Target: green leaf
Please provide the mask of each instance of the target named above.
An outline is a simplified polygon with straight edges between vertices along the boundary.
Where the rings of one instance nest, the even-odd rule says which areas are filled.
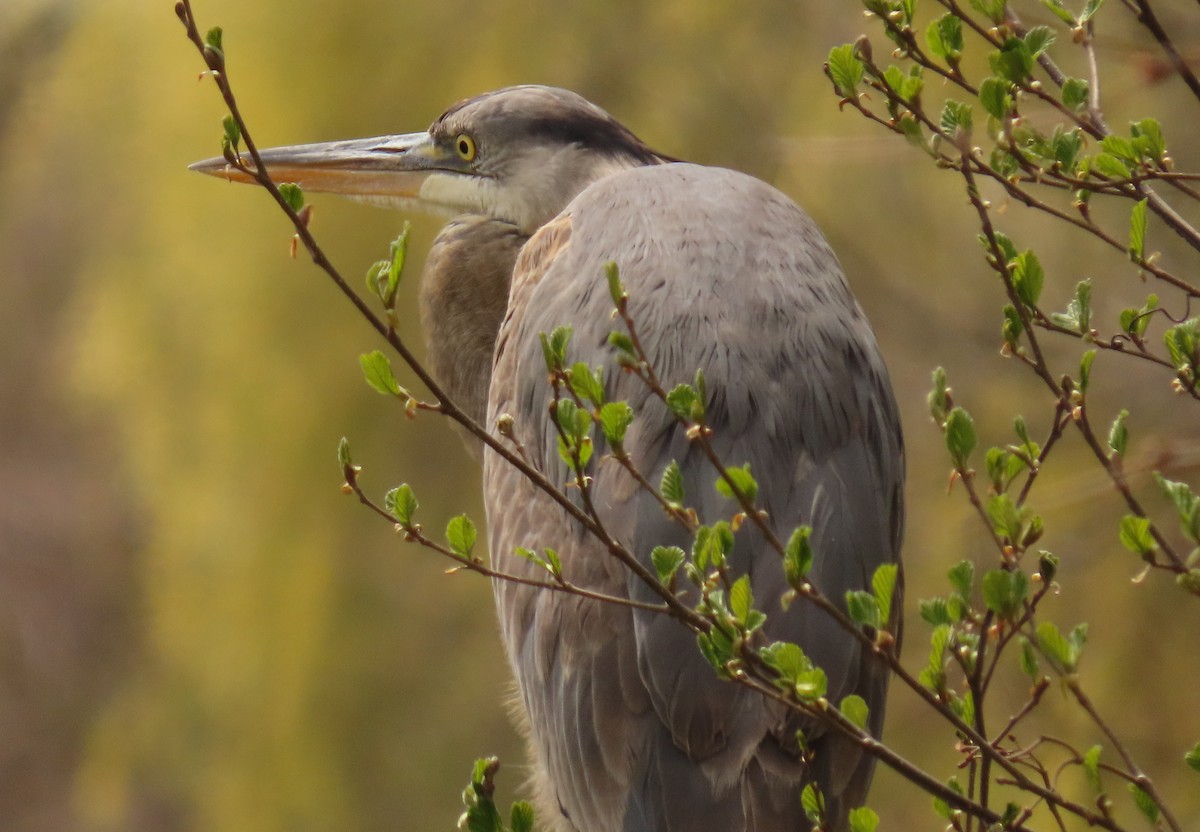
[[[780,688],[793,694],[802,701],[810,702],[824,696],[827,690],[827,677],[821,669],[814,666],[798,645],[784,642],[773,642],[760,650],[760,656],[766,664],[777,672],[780,678],[776,682]]]
[[[917,65],[912,66],[909,74],[905,74],[899,67],[892,65],[884,72],[884,81],[903,102],[912,103],[919,97],[923,89],[924,84],[921,67]],[[888,105],[890,114],[896,119],[899,115],[899,109],[895,103],[889,99]]]
[[[1031,56],[1035,59],[1043,53],[1052,45],[1056,38],[1054,31],[1050,27],[1042,25],[1030,28],[1024,38],[1024,42]]]
[[[600,419],[602,431],[608,443],[616,448],[621,446],[627,431],[634,419],[634,412],[630,405],[623,401],[605,403],[600,410]]]
[[[603,367],[597,367],[594,372],[584,362],[577,362],[567,371],[572,391],[581,399],[590,402],[595,406],[603,405],[605,396]]]
[[[1126,409],[1122,409],[1114,420],[1110,428],[1108,439],[1108,443],[1114,454],[1124,456],[1126,452],[1128,441],[1128,430],[1125,423],[1129,413]]]
[[[926,31],[926,41],[931,51],[938,57],[952,65],[957,64],[962,54],[964,47],[964,40],[962,30],[962,20],[954,15],[948,13],[930,23]]]
[[[955,406],[948,415],[945,424],[945,442],[955,468],[960,469],[965,469],[970,455],[976,444],[976,439],[973,420],[968,412],[962,408]]]
[[[475,525],[467,515],[463,514],[450,519],[446,529],[446,538],[452,553],[465,560],[471,559],[472,551],[477,539],[477,531]]]
[[[949,604],[946,598],[938,597],[919,601],[919,613],[922,619],[932,625],[949,624],[954,622],[950,614]]]
[[[932,155],[932,152],[925,140],[922,126],[910,112],[904,112],[899,119],[899,125],[903,134],[909,143],[919,148]]]
[[[970,561],[964,559],[951,568],[948,573],[948,578],[952,586],[959,595],[965,599],[970,597],[972,591],[974,576],[974,564]]]
[[[1160,123],[1152,118],[1146,118],[1131,125],[1131,131],[1136,146],[1143,157],[1148,158],[1157,163],[1161,164],[1166,154],[1166,147]]]
[[[1131,171],[1127,164],[1112,154],[1106,153],[1100,153],[1090,158],[1091,168],[1100,174],[1110,179],[1121,180],[1129,178]]]
[[[608,337],[608,343],[620,352],[619,358],[623,358],[631,364],[635,363],[637,359],[635,347],[632,340],[628,334],[618,331],[611,331]]]
[[[849,810],[849,820],[850,832],[876,832],[879,822],[879,817],[873,810],[868,807],[863,806]]]
[[[223,52],[223,32],[222,27],[218,26],[209,29],[206,33],[204,40],[206,46],[219,52]]]
[[[463,793],[463,799],[466,809],[464,817],[460,824],[465,823],[466,832],[504,832],[503,824],[492,796],[495,787],[492,777],[499,765],[498,760],[493,757],[476,760],[473,770],[472,782]]]
[[[1020,83],[1028,79],[1032,70],[1034,59],[1027,45],[1018,38],[1009,38],[1000,49],[989,54],[989,64],[992,74],[1014,83]]]
[[[284,182],[277,186],[280,193],[284,200],[292,211],[297,213],[303,208],[305,200],[303,192],[299,185],[292,183]]]
[[[381,351],[377,350],[370,353],[361,355],[359,361],[366,380],[370,386],[381,394],[398,396],[406,395],[393,375],[389,361]]]
[[[1141,338],[1145,336],[1150,320],[1150,313],[1158,308],[1158,300],[1156,294],[1149,294],[1145,304],[1139,308],[1127,308],[1122,311],[1119,318],[1121,328],[1123,332]]]
[[[809,541],[812,531],[811,526],[803,525],[793,531],[785,547],[784,561],[785,575],[790,585],[794,586],[805,580],[813,562],[814,554]]]
[[[934,798],[933,803],[935,811],[946,820],[953,820],[960,810],[952,808],[948,802],[939,798]],[[962,788],[959,782],[957,776],[952,776],[947,781],[947,785],[951,790],[960,795],[964,794]]]
[[[971,107],[967,104],[960,102],[949,100],[944,103],[940,119],[940,127],[957,144],[965,144],[970,142],[973,125],[973,113]]]
[[[373,263],[369,266],[365,276],[365,281],[368,291],[373,295],[382,300],[386,297],[387,286],[390,281],[390,262],[381,260]]]
[[[1179,373],[1192,374],[1193,370],[1200,361],[1200,318],[1193,318],[1171,327],[1164,332],[1163,339],[1171,360]]]
[[[1108,135],[1102,139],[1100,145],[1106,153],[1128,164],[1137,164],[1140,160],[1140,155],[1131,139],[1116,135]]]
[[[959,718],[963,722],[969,725],[974,723],[975,717],[975,706],[973,696],[969,690],[961,696],[956,695],[951,698],[949,704],[952,710]]]
[[[1015,244],[1008,236],[1001,232],[994,232],[990,239],[985,235],[981,234],[977,236],[978,241],[989,254],[991,253],[991,242],[994,240],[1002,255],[1001,259],[1004,263],[1008,263],[1016,258],[1018,254]]]
[[[338,464],[344,468],[352,465],[352,462],[349,443],[347,437],[342,437],[339,441],[337,451]]]
[[[939,367],[934,370],[932,375],[933,383],[933,388],[927,397],[930,413],[934,421],[940,425],[945,422],[950,406],[950,402],[947,384],[947,377],[944,368]]]
[[[565,369],[566,363],[566,351],[574,330],[568,326],[558,326],[548,335],[543,332],[539,333],[539,339],[542,349],[547,371],[551,373]]]
[[[1146,217],[1148,200],[1144,199],[1135,204],[1131,212],[1129,245],[1128,252],[1130,259],[1136,262],[1142,261],[1144,257],[1145,238],[1147,221]]]
[[[389,259],[377,261],[370,266],[366,274],[366,283],[369,291],[381,300],[386,309],[393,309],[397,290],[403,271],[407,253],[407,246],[410,224],[406,221],[399,235],[390,244]]]
[[[410,528],[413,524],[413,518],[419,504],[412,489],[406,482],[386,492],[384,499],[384,507],[391,515],[395,517],[401,526]]]
[[[1024,324],[1016,308],[1011,304],[1005,304],[1003,308],[1004,320],[1002,327],[1002,336],[1005,342],[1015,351],[1017,347],[1018,339],[1024,328]]]
[[[561,577],[562,571],[561,560],[554,549],[547,547],[543,549],[544,554],[540,555],[532,550],[519,546],[514,549],[515,554],[545,570],[555,577]]]
[[[711,526],[701,526],[696,530],[693,541],[692,559],[698,569],[705,570],[711,564],[715,569],[723,567],[734,548],[734,536],[728,521],[719,521]]]
[[[681,419],[691,421],[693,409],[697,401],[697,394],[691,385],[684,383],[680,383],[667,394],[666,401],[671,410]]]
[[[708,660],[720,678],[729,679],[728,663],[734,658],[731,640],[720,630],[715,628],[708,633],[697,633],[697,642],[704,657]]]
[[[784,679],[793,680],[813,669],[813,665],[798,645],[786,642],[774,642],[761,649],[760,654],[765,663],[781,675]]]
[[[1181,528],[1185,536],[1194,542],[1200,543],[1200,498],[1195,495],[1188,483],[1169,481],[1157,472],[1153,472],[1155,479],[1163,493],[1171,500],[1175,507],[1181,522]]]
[[[846,591],[846,597],[847,612],[851,619],[861,626],[869,626],[876,629],[880,629],[882,625],[882,617],[878,601],[873,594],[858,590]]]
[[[224,136],[224,140],[232,150],[237,150],[241,140],[241,131],[237,121],[232,115],[225,115],[222,121]]]
[[[1029,585],[1027,576],[1020,570],[1008,571],[1001,568],[985,572],[981,584],[982,594],[985,606],[1005,620],[1013,620],[1021,611],[1023,602],[1027,596]]]
[[[994,23],[999,23],[1004,20],[1006,4],[1006,0],[970,0],[970,4],[974,9],[987,17]]]
[[[1065,171],[1071,172],[1076,169],[1079,155],[1084,145],[1084,141],[1081,131],[1077,128],[1070,130],[1064,131],[1061,126],[1057,126],[1050,140],[1050,153],[1053,160]]]
[[[1005,147],[997,145],[992,149],[989,159],[990,164],[1002,178],[1008,179],[1020,172],[1020,161]]]
[[[1082,765],[1086,776],[1089,783],[1097,793],[1103,793],[1103,787],[1100,774],[1099,763],[1102,752],[1102,746],[1098,745],[1093,745],[1083,756]]]
[[[1003,120],[1011,112],[1013,105],[1013,99],[1010,93],[1011,83],[1003,79],[995,77],[987,77],[980,83],[979,92],[979,98],[982,105],[989,115],[998,120]]]
[[[1038,643],[1043,651],[1059,666],[1067,673],[1075,672],[1082,644],[1078,648],[1067,638],[1062,635],[1057,626],[1053,622],[1043,621],[1036,628]]]
[[[991,447],[985,455],[985,466],[993,491],[997,494],[1005,492],[1011,483],[1012,479],[1022,471],[1026,466],[1025,462],[1018,456],[1009,451],[999,447]]]
[[[899,571],[898,565],[894,563],[885,563],[877,567],[872,577],[872,589],[880,611],[881,621],[885,627],[891,620],[891,608]]]
[[[745,622],[753,609],[753,595],[748,575],[741,575],[730,588],[729,602],[731,612],[740,621]]]
[[[1128,787],[1133,797],[1136,806],[1143,815],[1152,825],[1157,824],[1160,814],[1160,810],[1158,805],[1151,795],[1135,783],[1129,783]]]
[[[1192,567],[1186,572],[1177,574],[1175,580],[1176,585],[1194,595],[1200,595],[1200,568]]]
[[[674,546],[656,546],[651,553],[651,560],[661,582],[666,585],[670,584],[678,570],[684,562],[686,557],[685,553],[681,548]]]
[[[1193,748],[1184,755],[1185,764],[1194,771],[1200,772],[1200,743],[1197,743]]]
[[[827,59],[827,64],[830,76],[840,94],[846,98],[854,98],[857,93],[857,86],[862,81],[864,69],[863,63],[854,53],[854,48],[852,44],[843,44],[832,49]]]
[[[1064,81],[1061,92],[1062,102],[1068,109],[1078,112],[1088,104],[1089,86],[1086,80],[1071,77]]]
[[[987,514],[997,535],[1008,538],[1012,542],[1017,542],[1021,536],[1021,511],[1010,496],[1006,494],[999,494],[990,498],[987,505]]]
[[[752,505],[757,495],[758,487],[757,483],[750,471],[750,464],[746,463],[742,468],[730,467],[725,469],[725,477],[716,479],[715,488],[719,494],[731,500],[738,500],[730,481],[745,498]]]
[[[817,825],[822,825],[824,814],[824,799],[815,783],[810,782],[804,786],[801,795],[801,805],[808,820]]]
[[[1011,265],[1011,276],[1015,290],[1019,298],[1028,306],[1033,307],[1037,305],[1044,283],[1044,272],[1034,251],[1028,250],[1018,255]]]
[[[659,489],[663,497],[671,504],[677,506],[682,506],[685,496],[682,475],[679,465],[675,460],[671,460],[665,469],[662,475]]]
[[[930,652],[927,666],[919,673],[919,681],[930,690],[936,693],[940,693],[944,690],[946,682],[945,665],[945,652],[951,636],[952,628],[950,624],[938,624],[932,631],[930,641]]]
[[[1087,23],[1099,10],[1103,6],[1104,0],[1087,0],[1085,7],[1077,20],[1080,25]]]
[[[588,411],[579,408],[572,399],[559,399],[553,403],[555,419],[561,431],[558,441],[559,456],[565,464],[573,470],[577,467],[581,469],[587,464],[593,450],[590,438],[591,419]]]
[[[1098,351],[1095,349],[1089,349],[1081,357],[1079,375],[1079,384],[1078,386],[1080,393],[1086,394],[1090,383],[1090,377],[1091,369]]]
[[[1042,549],[1039,553],[1039,572],[1044,580],[1047,584],[1053,581],[1056,575],[1059,564],[1059,558],[1051,552]]]
[[[533,832],[534,824],[534,811],[532,805],[525,801],[517,801],[512,804],[510,816],[510,832]]]
[[[1040,672],[1035,652],[1032,645],[1026,637],[1019,637],[1020,651],[1019,659],[1022,672],[1035,681],[1038,677]]]
[[[628,297],[620,277],[619,269],[616,261],[608,261],[605,265],[605,271],[606,279],[612,301],[615,306],[619,307]]]
[[[1091,284],[1090,279],[1085,279],[1077,284],[1074,298],[1070,301],[1066,313],[1051,313],[1051,319],[1056,324],[1085,335],[1090,332],[1091,300]]]
[[[1042,4],[1059,18],[1063,23],[1073,27],[1076,25],[1076,20],[1074,15],[1066,8],[1061,0],[1042,0]]]
[[[866,730],[869,711],[867,704],[861,696],[851,694],[842,699],[839,708],[841,712],[852,724],[861,729]]]
[[[1156,546],[1155,542],[1150,532],[1151,524],[1149,518],[1127,514],[1121,520],[1119,530],[1119,538],[1122,545],[1130,551],[1144,558],[1151,556]]]

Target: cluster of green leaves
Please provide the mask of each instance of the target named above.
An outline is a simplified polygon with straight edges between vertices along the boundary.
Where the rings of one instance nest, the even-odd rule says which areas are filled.
[[[593,430],[597,425],[613,454],[622,455],[625,437],[635,418],[634,411],[626,401],[607,401],[605,368],[591,367],[582,362],[569,363],[568,353],[573,331],[570,326],[559,326],[549,333],[540,333],[539,337],[544,359],[556,396],[551,408],[559,436],[558,448],[560,457],[576,474],[576,485],[581,482],[594,451]]]
[[[375,262],[367,270],[365,280],[369,293],[380,300],[386,310],[392,311],[395,307],[396,295],[404,269],[407,254],[410,225],[406,220],[398,237],[390,243],[389,257]]]
[[[473,766],[471,780],[462,795],[465,810],[458,822],[458,828],[467,832],[532,832],[534,827],[534,811],[532,805],[524,801],[513,802],[507,825],[494,801],[495,784],[494,779],[499,767],[498,758],[491,757],[478,759]]]

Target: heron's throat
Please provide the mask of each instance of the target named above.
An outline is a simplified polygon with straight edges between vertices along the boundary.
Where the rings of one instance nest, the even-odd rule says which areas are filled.
[[[516,256],[528,238],[515,224],[477,214],[468,214],[451,220],[435,240],[427,258],[420,293],[421,319],[427,342],[429,369],[449,397],[472,418],[485,427],[487,400],[495,341],[507,307],[510,281]],[[468,438],[468,449],[478,456],[481,449],[477,440]]]

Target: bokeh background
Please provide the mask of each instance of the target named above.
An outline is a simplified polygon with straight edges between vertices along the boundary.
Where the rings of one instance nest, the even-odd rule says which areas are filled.
[[[411,481],[430,529],[464,509],[481,520],[477,471],[445,424],[426,416],[413,421],[362,384],[356,357],[379,343],[310,263],[288,258],[289,226],[261,193],[189,174],[186,163],[218,153],[222,107],[166,0],[5,0],[0,5],[0,830],[19,832],[451,829],[472,759],[494,752],[506,761],[501,783],[510,794],[520,782],[523,751],[505,716],[507,672],[495,632],[488,585],[398,541],[389,527],[340,494],[335,444],[348,435],[370,490]],[[1051,406],[1032,379],[998,355],[999,289],[981,261],[960,184],[909,147],[839,110],[819,67],[828,49],[867,30],[858,2],[562,2],[197,0],[200,26],[223,25],[231,75],[258,142],[269,145],[421,129],[453,100],[515,82],[567,85],[600,103],[665,153],[749,171],[780,186],[808,208],[832,240],[883,344],[900,398],[910,445],[909,664],[920,667],[926,630],[915,615],[917,599],[943,591],[946,568],[963,557],[986,562],[988,547],[959,494],[946,495],[947,463],[923,403],[930,369],[942,363],[987,442],[1009,441],[1009,420],[1021,410],[1041,435]],[[1200,736],[1199,606],[1157,575],[1131,585],[1139,565],[1116,542],[1119,503],[1072,438],[1038,495],[1050,529],[1044,544],[1062,556],[1061,593],[1046,608],[1064,627],[1086,618],[1093,627],[1082,680],[1193,829],[1199,828],[1200,788],[1180,757]],[[1197,411],[1171,399],[1164,378],[1102,355],[1093,406],[1102,414],[1131,407],[1133,483],[1157,505],[1145,472],[1150,464],[1197,483]],[[1178,80],[1159,71],[1122,8],[1105,17],[1106,102],[1113,125],[1152,113],[1163,118],[1179,166],[1197,168],[1197,109]],[[1077,278],[1091,276],[1106,320],[1148,292],[1125,263],[998,200],[1002,228],[1039,251],[1050,275],[1047,296],[1065,303]],[[318,197],[315,229],[336,263],[353,277],[385,252],[402,216]],[[907,693],[894,696],[888,740],[943,778],[955,773],[953,741]],[[926,797],[883,772],[872,801],[888,828],[939,828]],[[402,299],[404,333],[419,344],[413,302],[416,277],[437,223],[415,216],[411,264]],[[1039,730],[1092,744],[1081,716],[1052,693]],[[1180,36],[1199,31],[1194,4],[1173,0],[1162,10]],[[1176,268],[1196,270],[1159,227],[1150,240]],[[1014,668],[999,692],[1016,706],[1027,687]],[[1065,372],[1078,360],[1070,343],[1059,350]]]

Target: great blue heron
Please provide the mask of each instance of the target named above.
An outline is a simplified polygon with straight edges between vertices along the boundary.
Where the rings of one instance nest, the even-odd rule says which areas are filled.
[[[817,557],[810,578],[831,599],[868,586],[877,565],[898,562],[902,533],[903,448],[898,414],[878,346],[829,246],[809,217],[780,191],[739,172],[676,162],[653,151],[604,111],[572,92],[540,86],[520,86],[485,94],[452,106],[423,133],[272,149],[262,159],[277,180],[382,203],[448,212],[455,216],[433,242],[420,291],[431,369],[450,395],[487,426],[506,413],[532,464],[560,483],[567,478],[547,409],[551,393],[538,335],[564,323],[574,328],[570,360],[610,366],[611,304],[603,267],[615,260],[630,297],[630,312],[652,364],[667,384],[690,379],[702,367],[707,377],[707,419],[718,455],[729,465],[750,463],[770,522],[779,535],[809,523]],[[826,799],[830,827],[842,829],[849,809],[864,802],[874,760],[839,734],[716,676],[686,629],[666,616],[501,581],[494,586],[503,635],[528,719],[539,799],[554,828],[576,832],[783,832],[809,828],[800,805],[801,787],[815,778]],[[483,476],[491,556],[499,569],[538,578],[540,569],[514,554],[514,548],[556,547],[570,581],[612,595],[651,601],[656,597],[514,468],[488,451]],[[870,730],[880,732],[888,673],[822,611],[800,602],[781,612],[779,600],[787,588],[779,560],[749,523],[738,532],[733,568],[749,574],[771,638],[796,641],[827,674],[830,701],[858,693],[870,706]],[[716,472],[642,382],[627,373],[608,374],[609,398],[628,400],[639,415],[624,443],[637,468],[655,483],[671,460],[679,461],[686,492],[702,517],[729,516],[732,508],[713,489]],[[601,447],[590,462],[596,510],[614,537],[646,561],[655,545],[690,546],[688,534],[619,466],[601,463]],[[803,729],[815,756],[808,770],[797,752],[796,729]],[[218,158],[194,167],[239,179]]]

